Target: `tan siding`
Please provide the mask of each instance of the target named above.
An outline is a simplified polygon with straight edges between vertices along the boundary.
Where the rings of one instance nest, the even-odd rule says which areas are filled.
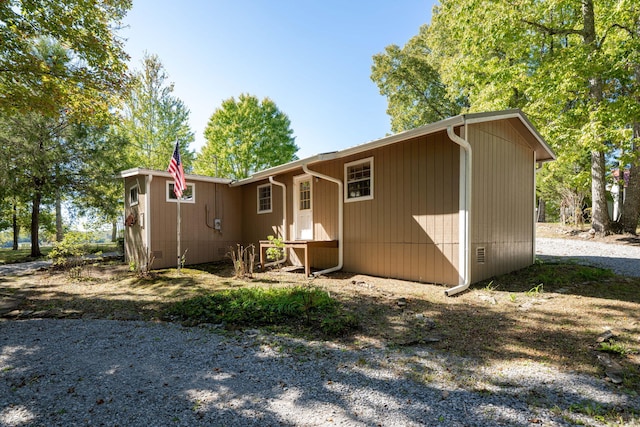
[[[129,226],[125,226],[124,232],[125,236],[125,260],[128,262],[134,262],[138,263],[145,259],[144,255],[147,247],[146,236],[145,230],[140,223],[141,215],[147,216],[146,201],[145,197],[146,191],[146,177],[142,176],[133,176],[125,179],[125,219],[131,214],[135,219],[135,223]],[[138,198],[138,204],[133,206],[129,206],[129,189],[137,184],[139,189]]]
[[[181,252],[186,253],[186,264],[195,264],[225,259],[228,249],[241,240],[242,222],[238,220],[242,207],[241,190],[224,184],[186,180],[195,185],[196,203],[180,203],[181,223]],[[177,263],[177,203],[166,201],[166,186],[167,178],[155,176],[151,183],[151,205],[149,222],[152,238],[150,249],[155,256],[153,268],[175,267]],[[216,215],[221,221],[221,232],[207,227],[205,205],[209,207],[209,224],[212,225]]]
[[[533,257],[533,234],[532,230],[533,210],[533,152],[528,143],[508,121],[470,125],[470,139],[473,149],[473,153],[472,250],[472,281],[474,282],[524,267],[530,264]],[[477,264],[475,255],[477,247],[485,247],[486,264]]]
[[[458,146],[450,142],[444,132],[386,147],[345,159],[342,163],[374,156],[374,200],[345,203],[345,270],[420,281],[457,284],[458,235],[459,153]]]

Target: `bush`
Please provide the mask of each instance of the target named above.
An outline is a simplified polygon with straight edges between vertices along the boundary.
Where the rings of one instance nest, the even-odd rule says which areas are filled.
[[[57,267],[71,267],[79,265],[82,263],[82,258],[87,252],[87,246],[83,234],[79,232],[68,232],[61,242],[56,242],[48,255],[49,258],[53,260],[53,265]]]

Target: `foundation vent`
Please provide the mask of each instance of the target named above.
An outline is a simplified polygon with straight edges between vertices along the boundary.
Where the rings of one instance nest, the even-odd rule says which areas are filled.
[[[477,247],[476,250],[476,262],[479,264],[484,264],[485,262],[485,247]]]

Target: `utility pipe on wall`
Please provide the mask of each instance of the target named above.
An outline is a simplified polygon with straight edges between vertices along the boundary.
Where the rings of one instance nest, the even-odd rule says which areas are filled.
[[[283,214],[282,235],[282,240],[284,243],[287,239],[287,225],[288,227],[287,218],[287,210],[286,199],[287,195],[286,190],[286,185],[283,183],[274,180],[272,176],[269,177],[269,183],[282,187],[282,210]],[[263,269],[270,266],[282,264],[286,262],[288,253],[286,249],[283,249],[284,257],[274,262],[266,263],[262,267]]]
[[[460,231],[459,262],[460,277],[458,285],[445,291],[445,296],[452,296],[467,289],[470,285],[471,273],[471,236],[470,223],[472,168],[472,151],[471,146],[467,140],[467,125],[465,120],[464,125],[464,139],[456,135],[452,126],[447,126],[447,134],[450,139],[464,150],[464,156],[460,156],[460,174],[464,174],[464,180],[460,179],[459,216]]]
[[[315,177],[327,180],[337,184],[338,188],[338,265],[330,268],[313,273],[313,277],[341,270],[343,266],[343,248],[344,244],[343,239],[343,215],[344,205],[343,184],[341,180],[317,172],[309,170],[307,164],[303,164],[302,168],[304,172]]]

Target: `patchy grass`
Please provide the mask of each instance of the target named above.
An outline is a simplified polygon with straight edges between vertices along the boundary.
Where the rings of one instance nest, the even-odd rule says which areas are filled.
[[[46,259],[51,247],[40,247],[43,257],[34,258],[30,256],[31,249],[30,248],[14,250],[5,248],[0,248],[0,265],[26,262],[39,260]]]
[[[624,389],[632,393],[640,393],[640,279],[617,276],[606,270],[570,264],[538,263],[526,269],[474,285],[469,291],[448,298],[444,294],[444,286],[350,274],[344,272],[314,279],[305,278],[302,274],[274,270],[256,274],[252,280],[241,281],[233,278],[233,268],[228,264],[210,264],[183,269],[181,276],[173,269],[155,271],[150,277],[139,278],[122,263],[86,265],[74,276],[66,272],[42,272],[28,276],[0,277],[0,294],[21,301],[17,309],[4,316],[12,318],[46,317],[99,318],[133,320],[173,319],[189,323],[223,323],[229,328],[266,327],[275,332],[322,338],[339,335],[341,341],[354,347],[424,345],[457,355],[474,358],[487,365],[503,362],[536,361],[564,369],[604,376],[603,368],[596,358],[603,349],[624,368]],[[615,336],[606,349],[596,340],[604,330],[612,330]]]
[[[175,303],[162,314],[165,320],[178,320],[189,325],[204,323],[224,324],[233,327],[267,327],[276,331],[312,333],[314,331],[320,331],[327,336],[341,336],[354,330],[357,326],[357,319],[352,315],[344,311],[340,303],[326,292],[316,287],[293,286],[285,288],[269,288],[251,287],[226,290],[191,298]]]
[[[0,248],[0,265],[9,264],[20,263],[47,259],[49,253],[53,248],[49,246],[43,246],[40,248],[43,255],[40,257],[34,258],[30,256],[31,249],[29,248],[15,250],[4,248]],[[117,252],[119,249],[116,243],[92,243],[84,246],[84,252],[89,254],[96,253]]]

